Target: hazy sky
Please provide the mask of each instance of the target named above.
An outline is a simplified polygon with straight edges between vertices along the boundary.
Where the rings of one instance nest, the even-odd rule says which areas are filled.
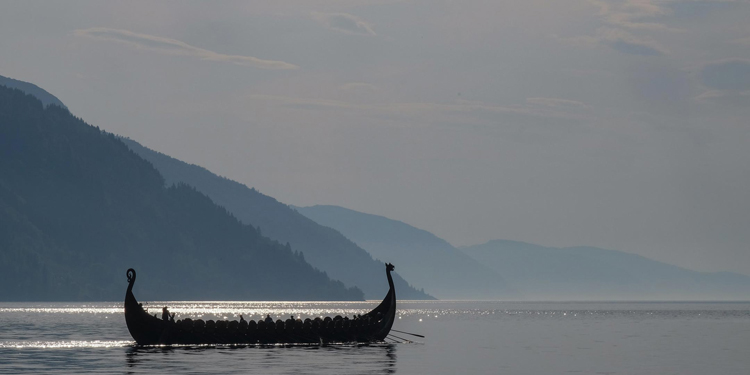
[[[176,2],[68,2],[0,1],[0,75],[33,82],[60,98],[77,116],[108,131],[133,138],[144,145],[244,183],[291,205],[333,204],[397,219],[430,231],[458,246],[480,243],[493,239],[511,239],[552,246],[592,245],[631,252],[699,270],[730,270],[750,274],[750,2],[741,0],[675,0],[305,1]]]

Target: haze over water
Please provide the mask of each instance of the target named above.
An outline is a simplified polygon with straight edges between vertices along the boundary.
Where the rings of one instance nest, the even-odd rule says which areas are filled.
[[[750,338],[750,303],[567,302],[479,302],[421,301],[400,303],[399,317],[393,329],[423,334],[425,339],[367,346],[243,347],[212,346],[208,347],[135,348],[125,325],[121,303],[1,303],[0,311],[0,373],[167,373],[214,374],[219,368],[226,373],[297,374],[377,374],[390,373],[413,374],[713,374],[746,374],[750,366],[746,348]],[[153,302],[146,304],[156,313],[165,304],[180,317],[235,320],[242,313],[246,319],[257,319],[266,314],[282,318],[294,315],[302,318],[341,314],[351,315],[367,311],[375,302]],[[414,337],[393,332],[404,339]]]

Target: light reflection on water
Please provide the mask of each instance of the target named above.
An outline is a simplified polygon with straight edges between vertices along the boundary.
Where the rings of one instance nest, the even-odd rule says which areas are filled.
[[[398,315],[400,319],[419,318],[433,319],[456,317],[463,320],[473,318],[486,319],[522,316],[531,318],[622,317],[647,318],[672,317],[713,317],[722,319],[728,317],[750,317],[750,303],[743,302],[718,304],[689,302],[638,302],[632,303],[608,302],[562,302],[558,303],[540,302],[450,301],[399,301]],[[247,319],[263,318],[268,314],[275,318],[285,319],[291,315],[304,319],[326,316],[364,314],[377,305],[377,301],[351,302],[333,302],[329,301],[293,302],[263,301],[259,302],[193,301],[154,301],[144,303],[144,308],[161,317],[161,308],[168,305],[170,312],[177,313],[177,318],[192,318],[237,320],[241,314]],[[0,314],[15,313],[46,314],[78,314],[115,315],[123,313],[122,303],[63,304],[59,303],[35,304],[0,303]]]
[[[42,349],[80,348],[101,348],[124,347],[133,347],[133,341],[102,341],[98,340],[82,341],[62,341],[6,341],[0,342],[0,348],[29,349],[29,348]]]
[[[312,374],[457,373],[489,373],[537,374],[571,372],[588,373],[652,374],[665,372],[685,374],[746,374],[750,365],[742,343],[750,342],[750,303],[639,303],[415,301],[399,301],[398,318],[393,329],[422,334],[427,338],[381,345],[307,346],[284,345],[256,347],[204,346],[135,348],[124,321],[122,302],[88,303],[0,303],[0,374],[33,373],[186,373],[205,374],[233,372],[275,374],[308,373]],[[263,302],[156,301],[143,304],[158,314],[165,305],[180,318],[235,319],[241,314],[247,319],[259,319],[269,313],[273,318],[308,317],[362,314],[377,305],[378,301],[352,302]],[[399,337],[415,339],[407,335],[394,333]]]

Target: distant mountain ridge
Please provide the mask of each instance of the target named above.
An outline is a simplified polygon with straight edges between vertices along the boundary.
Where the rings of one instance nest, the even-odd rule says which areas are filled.
[[[165,179],[167,185],[184,183],[194,187],[225,208],[242,222],[256,227],[266,236],[283,243],[289,243],[293,248],[302,252],[309,263],[336,279],[350,286],[356,286],[364,291],[366,299],[380,299],[389,288],[382,276],[383,263],[376,261],[364,250],[335,230],[321,225],[313,221],[273,198],[237,182],[216,175],[202,167],[189,164],[145,147],[132,139],[121,138],[136,154],[152,163]],[[433,299],[434,297],[417,290],[404,280],[398,273],[407,272],[408,265],[387,259],[380,259],[395,264],[394,282],[400,299]]]
[[[335,228],[377,257],[386,256],[409,265],[409,271],[423,267],[442,270],[436,274],[427,273],[420,276],[433,279],[426,287],[440,285],[440,281],[463,277],[468,278],[455,284],[462,287],[450,292],[460,294],[464,298],[497,299],[489,294],[481,294],[467,285],[475,274],[465,270],[453,276],[445,269],[459,262],[437,262],[436,258],[444,257],[452,251],[459,251],[503,278],[504,286],[508,291],[507,297],[498,297],[502,299],[534,300],[750,300],[750,277],[727,272],[703,273],[652,260],[636,254],[585,246],[565,248],[555,248],[508,240],[496,240],[480,245],[455,248],[437,236],[399,221],[380,216],[363,213],[336,206],[297,207],[299,212],[322,224]],[[444,296],[441,289],[426,289],[440,298],[454,298]],[[407,272],[405,276],[418,282],[429,282]]]
[[[311,270],[298,246],[282,245],[261,236],[260,232],[284,243],[315,244],[309,252],[323,257],[320,269],[330,266],[330,259],[353,263],[382,265],[334,229],[312,221],[300,212],[245,186],[148,149],[130,140],[120,138],[136,153],[149,155],[163,167],[169,177],[153,177],[153,166],[146,167],[124,155],[114,137],[73,118],[58,99],[37,86],[0,76],[0,300],[118,300],[122,295],[121,263],[134,264],[139,270],[139,280],[149,280],[148,285],[135,285],[144,299],[362,299],[363,292],[327,278],[327,274]],[[726,272],[702,273],[655,261],[638,255],[591,247],[553,248],[515,241],[495,240],[481,245],[460,247],[459,264],[469,258],[502,280],[494,298],[466,285],[450,293],[462,293],[458,299],[508,298],[530,300],[745,300],[750,298],[750,276]],[[426,251],[455,257],[456,248],[431,233],[392,219],[354,212],[374,220],[372,226],[349,227],[346,231],[377,258],[422,255],[398,264],[407,273],[413,261],[424,263]],[[113,215],[110,206],[130,194],[128,210],[153,211],[181,221],[180,244],[170,243],[169,236],[157,236],[155,231],[170,231],[159,221],[134,224],[132,211]],[[102,194],[90,185],[76,191],[65,178],[85,176],[89,182],[111,187],[112,169],[126,171],[127,179],[115,179],[125,187]],[[243,221],[261,223],[248,227],[231,217],[236,213],[215,205],[200,189],[180,183],[189,179],[249,215]],[[365,298],[381,298],[378,282],[383,274],[372,266],[358,280],[372,280]],[[400,299],[432,298],[396,278]],[[441,273],[428,277],[424,284],[429,288],[457,276],[474,274],[463,271],[459,274]],[[277,269],[284,263],[305,281],[303,285]],[[106,166],[100,153],[115,151],[117,165]],[[197,234],[209,227],[224,233],[220,238]],[[242,254],[249,249],[236,245],[249,240],[252,255]],[[29,94],[24,96],[1,86],[10,86]],[[19,117],[27,120],[26,128],[14,123]],[[224,254],[213,251],[217,245],[230,251]],[[43,98],[36,105],[28,95]],[[263,277],[245,286],[247,278]],[[194,220],[196,209],[205,220]],[[51,152],[46,158],[32,152]],[[67,212],[65,218],[49,212]],[[109,215],[90,210],[103,208]],[[60,175],[65,171],[75,171],[69,176]],[[48,134],[50,130],[67,141]],[[266,266],[252,270],[256,263]]]
[[[639,255],[619,251],[590,247],[554,248],[507,240],[494,240],[484,244],[459,248],[465,253],[500,273],[522,293],[526,299],[549,300],[737,300],[750,298],[750,276],[723,272],[717,273],[703,273],[652,260]]]
[[[295,207],[300,213],[321,224],[336,229],[372,254],[377,259],[390,259],[405,266],[403,273],[408,279],[425,287],[428,292],[442,299],[510,299],[519,297],[514,290],[500,274],[471,258],[445,241],[429,232],[396,220],[330,205],[318,205],[309,207]]]
[[[129,266],[138,270],[137,292],[140,299],[226,300],[362,300],[363,292],[356,288],[348,288],[309,265],[298,251],[262,236],[255,228],[241,223],[203,194],[184,184],[166,187],[163,178],[152,165],[131,151],[119,138],[87,124],[57,105],[45,105],[33,96],[3,85],[0,89],[0,300],[93,301],[122,300],[126,286],[125,271]],[[385,279],[382,267],[378,279]]]
[[[51,105],[56,105],[64,109],[68,109],[59,99],[45,90],[31,83],[17,80],[0,75],[0,85],[21,90],[25,93],[33,96],[40,100],[45,107]]]

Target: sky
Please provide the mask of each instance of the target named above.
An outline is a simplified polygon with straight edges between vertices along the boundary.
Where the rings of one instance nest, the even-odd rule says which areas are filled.
[[[586,245],[630,252],[696,270],[750,273],[750,1],[738,0],[686,0],[328,1],[167,2],[137,1],[0,1],[0,75],[35,83],[61,99],[75,115],[100,128],[135,140],[148,147],[251,186],[289,205],[332,204],[400,220],[438,235],[458,247],[504,238],[556,247]]]

